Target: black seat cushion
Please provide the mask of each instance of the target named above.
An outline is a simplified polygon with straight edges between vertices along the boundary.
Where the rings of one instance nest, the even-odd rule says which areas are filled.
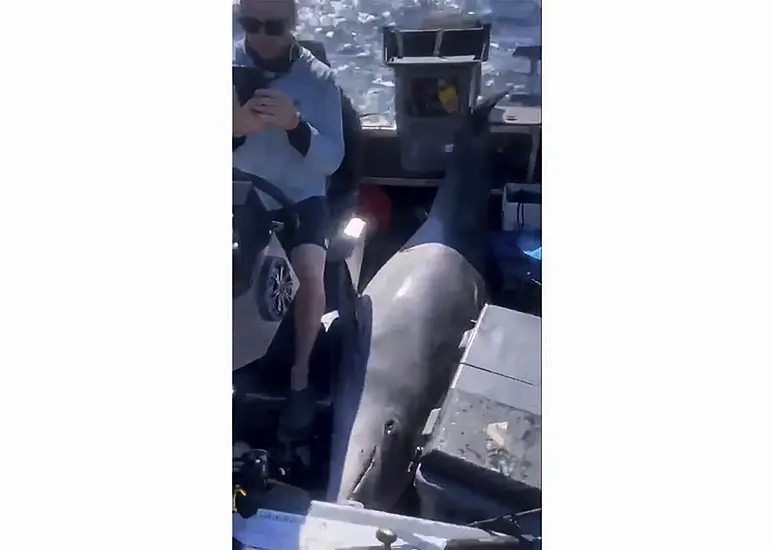
[[[360,114],[348,96],[339,88],[341,94],[343,131],[345,146],[345,153],[344,158],[338,170],[330,176],[327,192],[333,225],[336,229],[343,217],[353,212],[356,206],[356,197],[357,187],[363,173],[364,151],[364,137],[360,121]],[[317,41],[303,40],[298,42],[320,61],[330,66],[323,44]]]
[[[340,218],[344,214],[355,208],[357,187],[363,173],[364,143],[364,138],[360,121],[360,115],[349,98],[342,91],[342,118],[345,147],[345,154],[341,165],[337,171],[330,177],[327,194],[334,219]]]

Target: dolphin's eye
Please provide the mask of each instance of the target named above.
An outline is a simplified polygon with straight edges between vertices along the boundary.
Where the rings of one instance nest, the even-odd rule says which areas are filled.
[[[394,432],[396,427],[395,425],[395,421],[391,419],[386,422],[384,426],[384,430],[386,435],[392,435]]]

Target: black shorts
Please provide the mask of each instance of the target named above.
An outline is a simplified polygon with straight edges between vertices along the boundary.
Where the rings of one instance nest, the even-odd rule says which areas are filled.
[[[298,218],[299,224],[295,231],[286,229],[280,232],[279,237],[282,245],[289,252],[294,248],[301,245],[310,244],[319,246],[326,250],[328,249],[328,240],[330,225],[330,215],[326,197],[314,196],[299,202],[292,208]],[[284,220],[284,209],[279,211],[276,219]]]

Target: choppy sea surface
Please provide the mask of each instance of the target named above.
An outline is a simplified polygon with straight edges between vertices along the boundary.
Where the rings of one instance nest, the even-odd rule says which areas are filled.
[[[483,67],[482,92],[506,90],[540,93],[540,78],[528,78],[529,62],[523,59],[511,57],[515,47],[541,44],[541,0],[327,0],[299,0],[299,37],[323,42],[339,83],[363,114],[380,114],[392,120],[394,87],[392,71],[383,65],[381,27],[394,24],[416,29],[428,15],[440,13],[473,13],[492,24],[492,35],[489,60]],[[235,25],[234,40],[239,38],[239,30]]]

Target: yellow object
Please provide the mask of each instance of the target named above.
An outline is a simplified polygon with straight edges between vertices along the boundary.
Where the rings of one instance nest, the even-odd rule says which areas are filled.
[[[237,484],[234,488],[232,500],[232,512],[237,512],[237,509],[236,500],[238,496],[246,496],[246,492],[238,485]]]
[[[459,102],[457,92],[454,86],[445,82],[444,80],[439,81],[438,98],[441,104],[446,112],[452,114],[457,112]]]

